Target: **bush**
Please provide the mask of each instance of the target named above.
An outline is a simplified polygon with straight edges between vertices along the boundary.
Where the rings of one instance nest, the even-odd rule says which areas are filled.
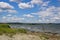
[[[11,27],[7,24],[0,24],[0,28],[9,28]]]
[[[48,40],[49,39],[48,35],[44,34],[43,34],[39,37],[43,40]]]
[[[27,30],[25,29],[21,29],[23,28],[16,30],[21,33],[27,33]]]
[[[4,34],[12,36],[13,35],[17,33],[27,33],[27,30],[20,28],[21,29],[10,28],[11,27],[7,24],[0,24],[0,35]]]

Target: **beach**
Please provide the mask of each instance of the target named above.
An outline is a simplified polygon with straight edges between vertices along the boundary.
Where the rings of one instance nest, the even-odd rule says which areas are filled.
[[[37,34],[30,34],[18,33],[20,34],[16,34],[12,36],[8,36],[4,34],[2,35],[0,35],[0,40],[60,40],[60,36],[51,35],[47,36],[49,35],[39,34],[41,35]]]

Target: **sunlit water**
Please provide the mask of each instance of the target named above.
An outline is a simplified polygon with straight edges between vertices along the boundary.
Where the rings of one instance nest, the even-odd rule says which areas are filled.
[[[43,25],[26,25],[22,24],[24,25],[18,24],[11,24],[9,25],[13,28],[22,28],[27,29],[31,31],[35,31],[46,32],[59,33],[60,33],[60,24],[56,24],[46,25],[41,24]]]

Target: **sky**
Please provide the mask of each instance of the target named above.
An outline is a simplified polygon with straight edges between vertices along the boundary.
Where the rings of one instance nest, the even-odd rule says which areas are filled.
[[[60,23],[60,0],[0,0],[0,22],[15,22],[28,23]]]

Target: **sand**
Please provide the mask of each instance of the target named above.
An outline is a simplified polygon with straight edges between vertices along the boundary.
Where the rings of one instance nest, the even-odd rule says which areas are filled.
[[[4,35],[0,35],[0,40],[60,40],[60,38],[58,39],[55,37],[52,38],[52,37],[48,39],[46,39],[43,37],[38,36],[38,35],[26,34],[16,34],[11,37],[8,36],[3,34]]]
[[[33,35],[29,35],[25,34],[21,35],[23,34],[17,34],[12,37],[9,37],[5,35],[1,35],[0,38],[0,40],[40,40],[39,36]]]

